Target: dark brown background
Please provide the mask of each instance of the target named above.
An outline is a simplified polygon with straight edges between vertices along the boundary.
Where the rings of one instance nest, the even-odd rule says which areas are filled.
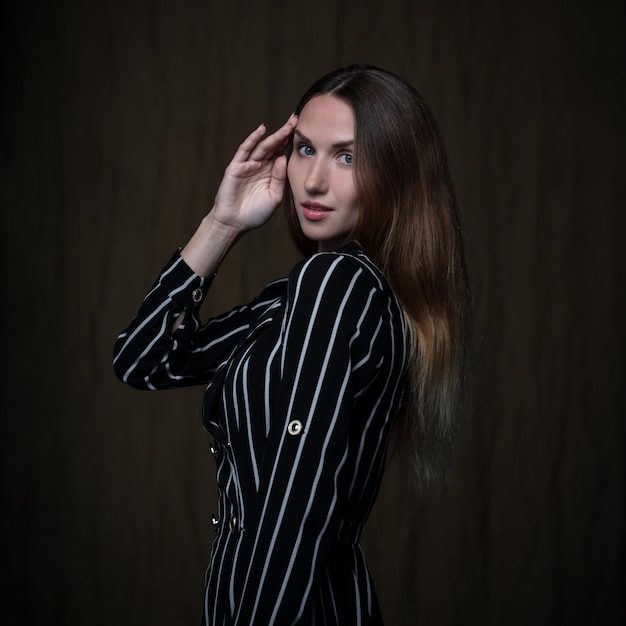
[[[624,34],[619,2],[411,0],[286,2],[282,0],[248,2],[63,1],[6,2],[2,11],[1,343],[2,569],[0,619],[4,624],[179,625],[199,622],[204,570],[213,534],[208,521],[216,506],[209,441],[200,424],[201,389],[153,394],[132,391],[114,380],[109,362],[115,334],[126,324],[159,268],[190,234],[210,204],[222,170],[241,138],[262,120],[273,128],[289,115],[302,91],[322,72],[359,59],[394,70],[416,85],[430,102],[445,138],[467,230],[469,260],[475,289],[478,348],[470,414],[458,443],[452,489],[420,498],[409,491],[395,462],[391,466],[364,542],[389,625],[625,624],[624,302]],[[256,294],[266,281],[287,271],[296,258],[276,219],[264,230],[246,237],[226,260],[205,313],[214,312]]]

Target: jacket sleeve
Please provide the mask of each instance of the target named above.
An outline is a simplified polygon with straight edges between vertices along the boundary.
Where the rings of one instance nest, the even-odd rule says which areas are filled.
[[[363,266],[354,257],[320,253],[295,268],[289,278],[287,310],[284,321],[280,387],[261,467],[257,502],[251,514],[246,513],[246,523],[236,552],[232,570],[231,593],[234,623],[239,626],[283,624],[293,624],[303,613],[313,585],[337,535],[339,520],[343,518],[349,490],[349,477],[354,470],[347,461],[351,452],[351,429],[361,429],[353,414],[354,402],[379,374],[382,364],[381,338],[383,334],[381,294]]]
[[[218,365],[226,358],[239,338],[249,327],[250,307],[246,306],[237,308],[224,315],[211,319],[206,325],[202,325],[199,316],[199,308],[205,297],[212,280],[195,275],[177,251],[163,270],[128,327],[119,335],[114,348],[113,366],[118,379],[134,387],[151,390],[172,388],[207,383]],[[179,327],[172,333],[173,322],[184,312],[185,316]]]

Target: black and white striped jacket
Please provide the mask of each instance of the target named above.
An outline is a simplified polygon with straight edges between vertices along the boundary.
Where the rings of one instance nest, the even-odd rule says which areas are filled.
[[[219,526],[206,576],[204,623],[214,625],[262,626],[296,624],[361,625],[383,623],[359,539],[380,486],[390,430],[402,397],[407,359],[407,336],[401,309],[383,275],[354,242],[332,253],[318,253],[297,265],[288,277],[269,284],[256,300],[202,324],[197,311],[211,281],[195,275],[177,253],[163,271],[127,330],[121,333],[115,347],[114,368],[119,379],[143,390],[207,384],[202,416],[206,428],[214,437],[219,491]],[[182,311],[187,311],[182,325],[172,334],[172,323]]]

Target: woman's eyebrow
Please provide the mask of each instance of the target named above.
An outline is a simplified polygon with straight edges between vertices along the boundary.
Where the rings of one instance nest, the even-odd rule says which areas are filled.
[[[354,140],[352,139],[343,141],[337,142],[332,145],[333,148],[343,148],[348,147],[354,144]],[[309,144],[313,144],[313,142],[297,129],[293,132],[304,142]]]

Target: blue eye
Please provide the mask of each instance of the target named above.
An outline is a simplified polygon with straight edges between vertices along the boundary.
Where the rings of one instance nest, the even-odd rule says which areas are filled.
[[[341,163],[345,165],[351,165],[352,163],[352,154],[344,153],[346,154],[341,154],[339,157]]]
[[[314,151],[312,147],[307,144],[300,144],[297,149],[299,154],[300,154],[304,156],[309,156],[313,155]]]

